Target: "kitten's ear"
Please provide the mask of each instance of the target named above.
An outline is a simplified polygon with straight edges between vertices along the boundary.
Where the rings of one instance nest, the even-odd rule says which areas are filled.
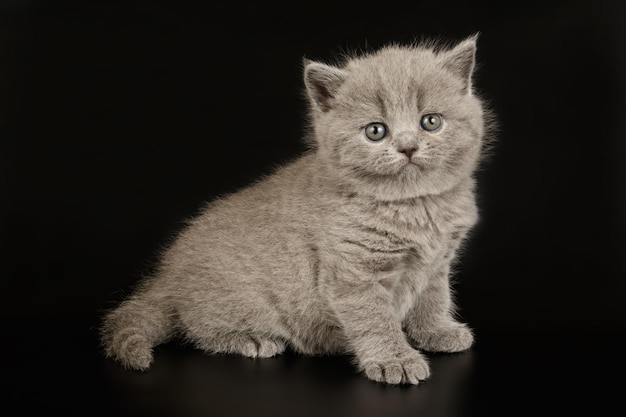
[[[444,66],[450,71],[462,79],[464,83],[464,92],[471,94],[472,88],[472,84],[471,80],[473,71],[475,66],[476,42],[479,34],[475,34],[460,43],[450,50],[440,53],[439,57]]]
[[[347,78],[346,72],[338,68],[313,61],[304,60],[304,79],[308,95],[314,106],[324,113],[331,109],[332,101],[340,87]]]

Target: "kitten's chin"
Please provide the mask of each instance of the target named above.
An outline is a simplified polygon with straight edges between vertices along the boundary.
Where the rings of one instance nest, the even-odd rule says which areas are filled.
[[[452,188],[459,182],[460,178],[448,175],[430,164],[420,164],[420,161],[404,163],[393,172],[385,173],[372,173],[368,175],[351,178],[352,185],[359,194],[368,195],[375,199],[383,201],[392,201],[403,200],[430,195],[437,195],[445,192]]]
[[[361,195],[368,196],[379,201],[393,201],[409,199],[429,195],[435,195],[447,191],[458,183],[459,178],[442,171],[439,166],[433,163],[432,159],[427,161],[420,158],[409,163],[405,160],[400,163],[381,166],[376,170],[367,169],[362,165],[326,166],[331,169],[327,173],[344,188]]]
[[[421,172],[424,168],[421,164],[419,164],[415,161],[411,161],[407,162],[402,165],[399,171],[399,173],[401,173],[408,170],[409,172],[413,172],[417,173]]]
[[[384,172],[369,172],[364,175],[343,177],[344,180],[348,180],[351,184],[351,188],[359,194],[367,195],[377,200],[386,201],[402,200],[419,197],[425,194],[420,185],[420,167],[413,163],[409,164],[404,163],[400,166]]]
[[[418,156],[413,158],[404,166],[409,167],[414,167],[418,169],[422,173],[424,173],[436,169],[437,166],[441,164],[441,162],[431,157]]]
[[[428,160],[416,159],[415,158],[410,161],[404,162],[398,167],[395,170],[394,175],[401,181],[413,181],[417,183],[422,181],[424,177],[429,175],[436,169],[436,165],[432,161]]]

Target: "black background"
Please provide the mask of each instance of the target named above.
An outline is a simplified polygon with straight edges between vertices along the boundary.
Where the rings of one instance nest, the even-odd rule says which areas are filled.
[[[626,45],[626,3],[602,1],[506,2],[329,2],[272,4],[160,2],[141,1],[43,2],[14,0],[0,2],[0,289],[3,360],[1,375],[4,416],[28,415],[36,410],[76,415],[356,415],[553,415],[570,410],[604,414],[618,403],[624,384],[623,336],[626,330]],[[455,355],[430,355],[434,378],[419,388],[382,387],[357,374],[348,357],[304,358],[294,354],[259,362],[237,357],[211,357],[174,342],[157,350],[155,367],[145,374],[126,371],[101,356],[96,329],[103,310],[115,304],[153,266],[157,254],[205,201],[239,189],[302,153],[306,111],[301,74],[303,57],[326,61],[343,52],[372,49],[390,42],[406,43],[425,37],[455,41],[480,31],[475,86],[497,115],[499,129],[493,154],[478,175],[481,219],[460,261],[456,290],[461,316],[477,330],[477,344],[471,352]]]

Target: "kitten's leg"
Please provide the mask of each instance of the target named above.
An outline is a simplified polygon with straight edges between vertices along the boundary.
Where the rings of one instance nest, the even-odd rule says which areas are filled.
[[[405,318],[404,325],[406,333],[418,348],[432,352],[457,352],[467,350],[472,346],[474,338],[471,330],[466,324],[458,322],[453,318],[454,308],[449,285],[449,266],[446,265],[431,277],[427,288],[420,294],[415,305]]]
[[[234,332],[216,332],[213,336],[209,337],[205,336],[200,337],[196,336],[192,336],[196,346],[206,352],[215,353],[239,354],[253,358],[266,358],[275,356],[283,353],[286,348],[285,343],[280,339],[254,333]]]
[[[363,280],[354,280],[350,282],[333,282],[330,294],[330,303],[342,325],[344,331],[360,367],[370,380],[394,384],[404,383],[415,384],[429,376],[429,367],[425,358],[408,344],[399,322],[395,319],[390,306],[389,292],[377,280],[373,279],[367,282]]]

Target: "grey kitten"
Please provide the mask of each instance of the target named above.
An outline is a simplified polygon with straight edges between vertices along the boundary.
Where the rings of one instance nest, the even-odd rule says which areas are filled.
[[[195,217],[163,256],[158,271],[106,317],[100,333],[106,354],[132,369],[145,370],[153,363],[152,348],[178,335],[209,353],[234,353],[252,357],[273,357],[289,347],[306,355],[342,353],[354,355],[359,368],[372,380],[395,384],[416,384],[430,375],[427,360],[417,349],[434,352],[455,352],[469,349],[474,341],[471,329],[455,320],[450,285],[450,266],[465,235],[477,220],[473,174],[481,157],[488,118],[479,98],[472,92],[471,79],[475,60],[476,40],[474,36],[447,50],[428,45],[389,46],[370,54],[351,58],[341,67],[306,61],[304,79],[310,103],[311,151],[256,184],[209,204],[200,216]]]

